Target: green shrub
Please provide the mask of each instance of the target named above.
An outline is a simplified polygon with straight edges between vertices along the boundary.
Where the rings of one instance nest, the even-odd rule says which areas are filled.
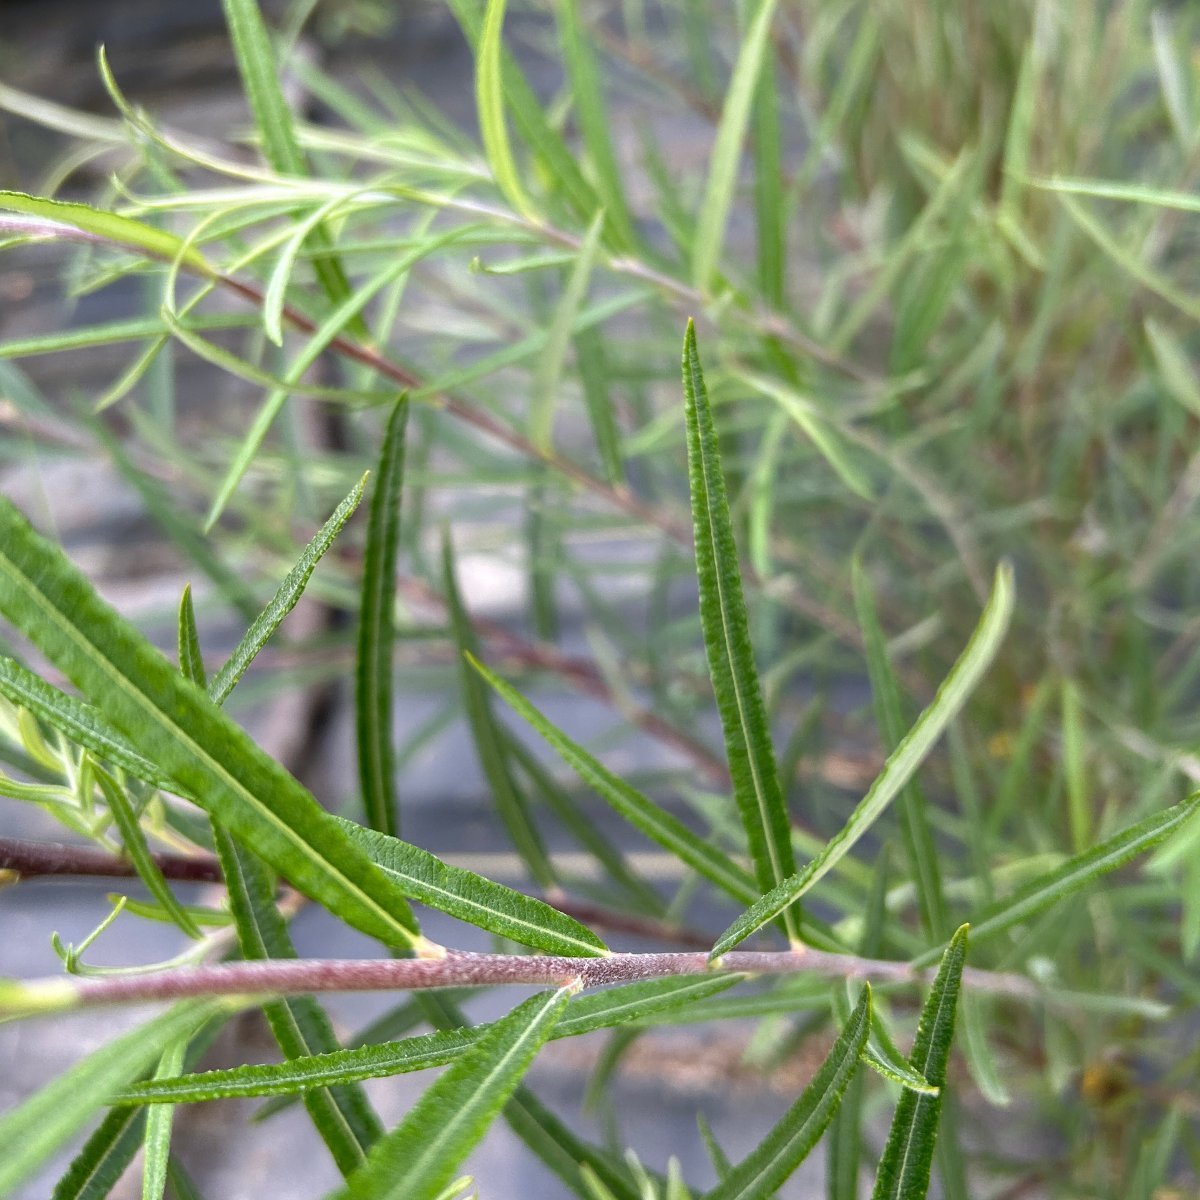
[[[177,663],[117,612],[8,499],[0,498],[0,611],[16,639],[0,662],[0,794],[44,809],[76,836],[68,849],[0,839],[10,881],[57,873],[137,875],[149,899],[123,898],[103,920],[173,922],[186,948],[171,962],[104,970],[56,938],[64,975],[0,983],[0,1016],[27,1018],[103,1003],[172,1002],[0,1117],[0,1194],[89,1130],[55,1197],[105,1196],[143,1145],[143,1195],[195,1194],[170,1148],[176,1106],[228,1096],[301,1097],[353,1197],[449,1198],[471,1190],[458,1168],[501,1115],[571,1193],[592,1200],[693,1196],[673,1159],[656,1173],[612,1146],[586,1143],[521,1080],[546,1040],[613,1030],[596,1082],[601,1092],[635,1035],[657,1024],[755,1018],[760,1062],[816,1038],[824,1064],[746,1158],[732,1164],[707,1132],[719,1198],[772,1196],[828,1131],[828,1197],[925,1197],[935,1165],[944,1195],[1177,1196],[1197,1183],[1195,967],[1200,931],[1194,704],[1200,577],[1193,563],[1200,387],[1193,364],[1195,166],[1200,124],[1191,15],[1093,3],[815,3],[540,5],[520,33],[562,64],[562,88],[546,99],[528,85],[503,3],[449,0],[474,53],[478,143],[422,101],[365,74],[356,93],[292,52],[314,4],[298,4],[276,36],[251,0],[223,0],[251,125],[218,138],[173,133],[124,97],[120,62],[98,64],[118,116],[82,116],[3,87],[0,106],[71,139],[50,187],[0,193],[5,244],[64,244],[68,282],[80,294],[139,278],[145,313],[0,344],[10,458],[38,445],[109,457],[189,563],[200,607],[247,630],[218,670],[203,648],[190,586],[175,613]],[[402,840],[404,764],[461,716],[526,883],[513,889]],[[321,803],[227,713],[283,675],[296,687],[353,674],[357,775]],[[125,346],[127,366],[70,400],[40,394],[15,360]],[[297,958],[288,921],[309,900],[392,953],[372,960]],[[255,1005],[264,1012],[284,1061],[202,1072],[203,1052],[225,1021]],[[516,565],[529,606],[518,629],[485,618],[455,549]],[[253,416],[181,421],[173,377],[194,356],[226,394],[262,396]],[[608,704],[619,727],[581,744],[527,698],[545,680]],[[371,989],[401,993],[379,1030],[341,1044],[318,994]],[[384,1129],[361,1081],[446,1066],[396,1128]],[[310,585],[327,622],[281,669],[254,660]],[[1051,1124],[1058,1157],[1041,1162],[1001,1147],[989,1106]],[[601,801],[674,864],[651,875],[592,819]],[[463,990],[506,984],[543,988],[484,1025],[462,1010]],[[491,936],[487,954],[439,944],[421,932],[418,910],[434,909]],[[668,751],[663,771],[614,773],[613,748],[636,737]],[[285,103],[280,62],[334,120],[313,124]],[[100,150],[113,165],[108,187],[80,196],[75,171]],[[175,890],[186,879],[222,884],[219,903],[184,906]],[[386,25],[384,8],[339,5],[332,25]],[[435,718],[411,728],[406,698],[436,691]],[[548,849],[550,829],[577,842],[586,871]],[[562,637],[568,606],[588,628],[586,655]],[[726,930],[694,929],[701,903]]]

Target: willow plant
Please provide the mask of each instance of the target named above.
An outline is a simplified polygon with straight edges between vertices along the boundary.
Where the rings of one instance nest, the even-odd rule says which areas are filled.
[[[583,1200],[771,1197],[825,1139],[829,1199],[925,1197],[936,1164],[945,1196],[975,1195],[985,1179],[1069,1195],[1163,1195],[1200,1151],[1184,1120],[1196,1091],[1169,1078],[1104,1152],[1065,1118],[1061,1167],[999,1158],[983,1134],[962,1139],[956,1103],[1099,1102],[1098,1064],[1145,1048],[1195,1003],[1200,904],[1183,706],[1199,659],[1194,621],[1177,616],[1198,589],[1187,546],[1200,395],[1179,323],[1200,309],[1172,273],[1170,215],[1196,206],[1180,187],[1120,182],[1130,165],[1078,118],[1085,108],[1128,116],[1130,78],[1156,78],[1156,170],[1190,172],[1198,122],[1179,29],[1135,6],[1082,5],[1066,47],[1065,5],[1005,5],[984,16],[925,6],[753,2],[738,6],[736,39],[704,4],[609,13],[558,0],[526,28],[563,66],[562,94],[540,99],[508,44],[503,0],[448,2],[474,54],[479,145],[415,97],[376,81],[369,100],[289,53],[313,4],[273,36],[253,0],[223,0],[228,34],[253,128],[203,140],[165,128],[123,93],[120,62],[97,56],[115,117],[84,116],[4,86],[0,106],[78,141],[41,190],[0,192],[5,244],[61,246],[77,290],[142,279],[144,315],[0,343],[0,375],[22,443],[107,454],[196,572],[173,614],[174,659],[103,599],[61,548],[0,496],[0,612],[16,639],[0,662],[0,796],[43,808],[74,836],[67,845],[0,839],[0,865],[14,883],[56,873],[136,878],[140,894],[122,898],[54,978],[0,981],[0,1018],[45,1020],[81,1007],[155,1001],[169,1006],[0,1115],[0,1194],[11,1194],[65,1146],[78,1145],[54,1198],[107,1196],[140,1152],[143,1196],[196,1195],[170,1145],[181,1105],[263,1096],[265,1116],[300,1099],[353,1199],[439,1200],[472,1193],[461,1165],[499,1117]],[[797,1097],[739,1162],[707,1135],[715,1184],[583,1140],[525,1077],[546,1041],[614,1031],[607,1069],[652,1026],[750,1019],[771,1056],[817,1038],[823,1059]],[[274,685],[269,647],[308,588],[333,618],[317,645],[289,649],[312,671],[353,679],[357,777],[350,797],[317,795],[233,719],[242,696]],[[525,872],[514,888],[404,839],[404,763],[458,716],[468,724],[496,817]],[[573,738],[530,698],[535,677],[609,705],[626,734],[663,747],[673,767],[651,778],[607,766],[612,741]],[[529,620],[517,631],[480,613],[458,555],[472,531],[524,572]],[[184,354],[261,404],[239,432],[178,423],[172,377]],[[130,346],[119,372],[64,409],[11,364],[24,356]],[[83,960],[113,920],[170,922],[185,948],[171,961],[112,971]],[[307,902],[380,944],[374,958],[298,958],[288,925]],[[203,1070],[205,1048],[234,1015],[263,1012],[282,1061]],[[349,1039],[334,1028],[320,995],[368,989],[398,994],[386,1018]],[[362,1081],[445,1067],[394,1128],[377,1116]],[[650,117],[680,111],[705,134],[707,169],[685,180]],[[602,802],[674,867],[652,875],[592,818]],[[644,118],[636,170],[614,132],[612,67],[636,78],[624,115]],[[480,1024],[464,1009],[474,988],[532,988],[500,1019]],[[246,630],[215,671],[201,632],[214,611]],[[875,727],[829,703],[845,677],[869,684]],[[412,729],[404,700],[437,672],[443,711]],[[285,101],[280,63],[337,122],[312,123]],[[76,172],[101,151],[116,166],[98,195],[70,190]],[[589,654],[568,651],[562,631],[568,594],[590,625]],[[821,732],[855,738],[851,777],[817,749]],[[1099,300],[1113,291],[1150,309],[1131,334]],[[574,873],[547,846],[552,827],[576,840],[591,869]],[[1111,414],[1078,408],[1101,374],[1118,399]],[[462,936],[437,942],[421,929],[421,909],[448,916]],[[1140,215],[1116,233],[1090,206],[1103,198]],[[652,611],[641,628],[610,587],[613,574]],[[312,412],[337,422],[333,438],[305,432]],[[1103,358],[1074,372],[1065,360],[1083,347]],[[1100,446],[1114,478],[1085,478]],[[200,905],[179,899],[186,883],[210,884]],[[1151,872],[1117,871],[1157,846]],[[1064,415],[1042,391],[1054,386],[1074,399]],[[958,61],[980,39],[986,71]],[[698,902],[726,928],[694,928]]]

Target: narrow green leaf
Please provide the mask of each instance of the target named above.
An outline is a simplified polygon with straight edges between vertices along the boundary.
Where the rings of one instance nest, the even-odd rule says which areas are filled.
[[[301,177],[307,175],[307,166],[279,80],[274,52],[256,0],[223,0],[223,7],[243,87],[255,118],[266,160],[282,175]],[[313,264],[326,295],[336,307],[345,302],[351,290],[340,260],[332,254],[333,244],[324,226],[316,226],[310,235],[309,244],[315,253]],[[369,341],[369,333],[360,313],[354,313],[348,318],[352,333],[358,340]]]
[[[171,1154],[168,1164],[168,1175],[173,1194],[174,1200],[203,1200],[202,1196],[176,1154]]]
[[[530,1150],[578,1196],[586,1200],[594,1200],[594,1193],[585,1180],[583,1172],[588,1171],[603,1184],[617,1200],[644,1200],[644,1194],[631,1183],[624,1162],[614,1162],[614,1157],[582,1140],[526,1087],[519,1087],[505,1107],[504,1116],[511,1128]]]
[[[872,1195],[873,1200],[923,1200],[927,1193],[936,1141],[942,1095],[923,1095],[907,1089],[901,1093],[883,1156],[880,1162]],[[943,956],[941,965],[922,1013],[910,1061],[913,1067],[932,1085],[941,1089],[945,1086],[947,1065],[954,1032],[956,1008],[967,949],[968,927],[964,925],[955,933]]]
[[[207,277],[213,277],[216,273],[197,250],[178,237],[148,224],[83,204],[47,199],[16,191],[0,190],[0,210],[24,213],[60,226],[68,226],[101,241],[142,253],[159,260],[174,261],[179,257],[184,264]]]
[[[400,830],[392,738],[394,623],[395,595],[408,400],[402,395],[392,408],[386,425],[371,505],[364,553],[355,677],[355,706],[359,780],[367,822],[371,827],[394,837]]]
[[[725,952],[770,921],[824,877],[857,842],[911,778],[951,720],[960,711],[999,649],[1011,617],[1014,599],[1012,569],[1005,563],[997,568],[993,590],[974,633],[928,707],[886,761],[884,767],[844,826],[803,870],[760,899],[724,932],[714,947],[713,957]]]
[[[56,689],[10,658],[0,655],[0,695],[28,710],[73,743],[90,751],[102,760],[122,768],[142,781],[165,786],[170,782],[164,771],[139,753],[102,718],[98,709]]]
[[[1200,196],[1193,192],[1172,190],[1138,183],[1129,183],[1059,177],[1031,178],[1030,185],[1064,195],[1082,195],[1102,199],[1111,199],[1145,204],[1188,212],[1200,212]]]
[[[1011,1103],[1011,1097],[1003,1078],[989,1039],[989,1033],[994,1024],[992,998],[965,992],[961,998],[960,1020],[962,1025],[962,1044],[970,1072],[983,1097],[993,1106],[1006,1107]]]
[[[515,126],[538,160],[545,178],[560,191],[578,219],[589,222],[601,204],[600,198],[585,178],[561,135],[543,111],[537,97],[513,57],[501,47],[501,67],[504,95]],[[481,0],[448,0],[449,5],[478,57],[485,7]]]
[[[859,1200],[860,1192],[859,1181],[864,1139],[866,1075],[859,1071],[850,1082],[831,1126],[827,1148],[826,1200]],[[857,948],[862,957],[879,957],[883,947],[885,931],[888,925],[887,898],[890,857],[885,850],[876,864],[867,901],[862,934]],[[882,1018],[873,1004],[872,1030],[883,1030]]]
[[[534,210],[524,190],[509,141],[504,108],[504,94],[502,64],[502,33],[506,0],[488,0],[476,54],[475,92],[478,120],[485,154],[497,185],[504,197],[518,214],[533,217]]]
[[[289,366],[281,384],[270,391],[220,483],[206,519],[205,530],[213,526],[257,454],[279,411],[312,365],[334,339],[344,333],[351,318],[358,314],[375,294],[409,269],[415,259],[421,254],[403,256],[387,264],[357,288],[328,315],[311,335],[302,350]],[[164,310],[164,319],[179,337],[181,329]],[[218,350],[210,343],[205,343],[210,350]]]
[[[772,57],[768,54],[763,62],[756,88],[753,112],[753,140],[755,175],[755,220],[759,286],[767,303],[777,310],[783,308],[785,299],[784,268],[787,260],[786,239],[786,222],[783,194],[783,173],[776,73]]]
[[[878,1074],[908,1090],[925,1095],[937,1095],[940,1089],[929,1082],[899,1057],[886,1051],[882,1043],[876,1044],[869,1043],[863,1050],[862,1061]]]
[[[1181,151],[1186,155],[1191,152],[1197,138],[1197,123],[1193,113],[1193,68],[1189,43],[1185,59],[1172,40],[1176,33],[1175,24],[1163,9],[1157,9],[1150,13],[1149,23],[1155,63],[1164,104]]]
[[[67,329],[0,342],[0,359],[13,359],[136,341],[159,338],[165,331],[161,318],[157,315],[137,317],[74,329]],[[222,330],[245,327],[255,322],[254,318],[234,313],[191,315],[185,325],[197,331]]]
[[[106,1200],[142,1145],[147,1114],[144,1109],[121,1107],[110,1111],[86,1142],[56,1186],[50,1200]]]
[[[538,359],[533,379],[529,431],[530,440],[540,448],[549,450],[552,446],[554,410],[561,383],[562,371],[571,337],[599,249],[604,217],[602,210],[589,226],[547,332],[544,347]]]
[[[191,938],[200,939],[203,933],[192,918],[176,899],[151,854],[138,820],[124,791],[101,766],[93,765],[94,775],[120,833],[124,849],[139,877],[153,897],[158,901],[175,925]]]
[[[452,1179],[459,1163],[479,1140],[512,1093],[555,1024],[570,993],[564,988],[529,998],[501,1020],[428,1089],[396,1129],[375,1144],[366,1163],[336,1195],[336,1200],[433,1200]]]
[[[1161,381],[1171,395],[1194,416],[1200,417],[1200,380],[1187,353],[1175,338],[1162,323],[1148,317],[1144,324],[1147,340],[1155,359]]]
[[[0,611],[103,710],[115,728],[213,817],[250,844],[294,885],[356,927],[393,945],[414,946],[421,942],[406,903],[394,884],[346,840],[312,796],[212,703],[205,693],[178,674],[156,649],[103,601],[56,547],[35,533],[11,502],[0,498]]]
[[[660,916],[666,908],[657,891],[632,868],[621,850],[578,805],[576,801],[532,752],[514,733],[507,731],[508,752],[569,834],[593,855],[608,881],[621,887],[625,891],[634,910]]]
[[[611,122],[604,104],[599,73],[589,37],[581,19],[578,0],[562,0],[556,10],[560,41],[580,131],[607,214],[604,220],[611,233],[611,241],[625,249],[632,249],[636,244],[634,225],[626,200],[623,178],[610,135]]]
[[[144,1145],[142,1200],[162,1200],[166,1189],[174,1106],[161,1104],[147,1114]],[[181,1038],[163,1052],[154,1078],[172,1077],[180,1071],[187,1048],[187,1038]]]
[[[1194,321],[1200,320],[1200,298],[1180,290],[1163,274],[1154,270],[1144,262],[1139,249],[1131,249],[1121,244],[1087,208],[1074,199],[1072,192],[1076,189],[1056,184],[1047,184],[1051,189],[1058,192],[1060,203],[1075,223],[1096,245],[1108,257],[1123,271],[1143,287],[1177,308]],[[1094,194],[1104,195],[1103,189]]]
[[[348,839],[383,869],[408,898],[545,953],[569,956],[603,956],[609,952],[603,942],[586,927],[547,904],[463,868],[449,866],[424,849],[340,818],[334,818]]]
[[[190,583],[184,587],[180,603],[178,618],[178,656],[180,668],[183,676],[202,688],[207,688],[207,680],[200,646]]]
[[[620,437],[608,388],[609,372],[603,341],[597,329],[577,331],[574,340],[576,365],[595,442],[608,482],[617,485],[625,484],[626,477],[620,449]]]
[[[113,1097],[118,1104],[192,1103],[224,1098],[284,1095],[439,1067],[455,1061],[494,1027],[488,1024],[346,1049],[295,1057],[285,1063],[257,1064],[203,1072],[172,1079],[157,1079],[128,1087]],[[741,981],[741,975],[649,980],[610,988],[571,999],[549,1038],[556,1040],[634,1023],[654,1024],[657,1018],[712,996]]]
[[[963,149],[929,201],[901,239],[889,247],[889,252],[879,271],[826,338],[825,347],[836,354],[844,353],[875,311],[912,265],[914,258],[930,244],[943,217],[960,203],[977,160],[977,150],[969,146]],[[878,51],[877,20],[865,16],[861,30],[868,39],[869,60],[873,62]]]
[[[538,886],[545,889],[555,886],[557,878],[525,799],[513,780],[505,750],[505,740],[490,706],[490,696],[467,661],[477,650],[475,637],[458,588],[451,544],[448,535],[443,538],[443,578],[447,609],[459,655],[459,675],[460,689],[480,764],[488,781],[498,813],[514,845]]]
[[[732,206],[742,151],[759,76],[769,44],[769,34],[777,0],[760,0],[739,53],[729,85],[710,158],[710,165],[705,194],[697,219],[692,265],[692,279],[694,286],[704,293],[710,290],[723,247],[728,219]]]
[[[755,372],[739,371],[736,376],[772,399],[800,430],[838,477],[854,495],[869,501],[875,500],[875,491],[869,475],[844,446],[844,437],[819,411],[817,407],[810,399],[775,379]]]
[[[262,304],[262,324],[267,338],[276,346],[283,346],[283,319],[287,289],[292,277],[296,261],[304,245],[327,218],[348,201],[346,196],[337,194],[296,224],[294,231],[281,248],[267,281]],[[314,261],[319,264],[326,260],[318,258]]]
[[[643,981],[599,990],[571,999],[551,1038],[572,1037],[601,1029],[634,1023],[654,1023],[662,1013],[676,1013],[680,1009],[711,997],[742,981],[745,976],[730,975],[667,978]]]
[[[759,1200],[774,1193],[813,1149],[838,1109],[843,1094],[858,1066],[871,1027],[871,988],[866,984],[856,1007],[825,1061],[801,1096],[748,1157],[734,1167],[708,1196],[706,1200]]]
[[[213,678],[208,692],[216,705],[222,705],[254,659],[300,598],[317,564],[327,551],[361,501],[367,478],[364,474],[307,546],[264,610],[258,614],[225,663]]]
[[[689,320],[683,348],[683,373],[690,484],[701,614],[707,660],[722,724],[735,797],[746,834],[757,881],[764,893],[795,873],[787,808],[778,779],[773,749],[750,639],[748,618],[741,582],[739,561],[721,467],[718,442],[697,348],[694,323]],[[784,914],[785,929],[791,940],[798,940],[797,913]]]
[[[1185,824],[1200,807],[1200,793],[1196,793],[1180,803],[1124,829],[1085,853],[1073,856],[1054,870],[1026,883],[1010,895],[984,909],[972,923],[971,937],[974,944],[1008,930],[1123,865],[1139,854],[1160,844]],[[931,951],[914,960],[918,965],[931,961],[935,954]]]
[[[62,1144],[74,1135],[108,1099],[110,1094],[141,1074],[174,1042],[193,1033],[210,1018],[230,1009],[218,1002],[191,1002],[179,1004],[160,1016],[110,1042],[52,1081],[16,1108],[0,1116],[0,1146],[5,1147],[0,1159],[0,1195],[8,1195]]]
[[[870,584],[857,557],[852,564],[853,593],[860,627],[863,633],[876,717],[885,751],[892,753],[904,737],[905,721],[899,684],[892,667]],[[931,937],[941,938],[946,925],[946,913],[936,847],[925,810],[925,798],[914,778],[902,789],[898,802],[906,846],[924,928]]]
[[[276,905],[274,883],[258,859],[216,824],[212,833],[228,891],[230,908],[235,919],[242,956],[247,960],[296,958],[288,928]],[[383,1133],[382,1125],[362,1090],[348,1083],[335,1088],[318,1083],[302,1097],[309,1116],[343,1175],[348,1175],[362,1164],[369,1148]],[[302,1060],[336,1051],[339,1044],[327,1014],[313,996],[292,996],[265,1003],[262,1009],[279,1047],[287,1060]],[[170,1081],[162,1080],[154,1082],[170,1088]]]
[[[754,894],[754,880],[730,858],[606,768],[581,747],[553,725],[515,689],[470,655],[469,662],[500,696],[541,735],[576,772],[580,778],[629,822],[703,876],[737,899],[745,901]]]

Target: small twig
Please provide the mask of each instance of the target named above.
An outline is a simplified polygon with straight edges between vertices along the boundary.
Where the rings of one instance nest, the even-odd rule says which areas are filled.
[[[59,876],[81,877],[133,878],[137,873],[128,859],[92,847],[59,843],[0,838],[0,870],[11,870],[24,879]],[[666,941],[685,947],[706,950],[715,942],[716,936],[669,922],[629,914],[587,901],[576,900],[557,891],[546,900],[559,910],[599,929]],[[194,883],[224,883],[217,858],[205,855],[154,854],[154,859],[165,878],[172,881]]]
[[[13,871],[23,878],[54,876],[127,878],[136,876],[136,872],[131,862],[125,858],[88,846],[78,846],[60,843],[0,838],[0,869]],[[165,878],[178,882],[223,883],[223,877],[216,859],[210,856],[157,853],[152,857]]]
[[[933,979],[934,969],[916,969],[908,964],[803,949],[794,951],[731,951],[713,965],[705,953],[618,954],[592,958],[532,955],[476,954],[453,950],[436,959],[267,960],[223,963],[139,974],[83,979],[55,977],[12,984],[8,1002],[38,1011],[107,1004],[178,1000],[204,996],[257,996],[333,992],[499,986],[565,986],[576,982],[587,988],[658,978],[712,974],[785,975],[807,973],[837,978],[900,983],[924,983]],[[965,968],[962,981],[969,986],[1010,997],[1034,999],[1043,994],[1037,984],[1025,977]]]

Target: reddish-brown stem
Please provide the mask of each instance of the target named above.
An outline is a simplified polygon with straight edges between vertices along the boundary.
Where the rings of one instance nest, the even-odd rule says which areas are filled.
[[[93,847],[3,838],[0,842],[0,870],[10,870],[25,878],[49,876],[100,877],[124,878],[137,875],[133,865],[126,859]],[[179,882],[220,883],[223,877],[216,859],[206,855],[190,855],[159,853],[152,857],[165,878]]]
[[[11,870],[24,879],[44,877],[88,877],[131,878],[137,873],[128,859],[90,846],[0,838],[0,870]],[[599,929],[673,943],[680,946],[706,950],[716,941],[715,936],[677,924],[629,914],[557,893],[545,898],[558,910]],[[223,878],[217,859],[206,855],[154,854],[154,860],[165,878],[176,882],[223,883]]]
[[[534,955],[477,954],[448,950],[445,957],[416,959],[270,960],[221,963],[137,974],[77,979],[60,977],[27,983],[32,992],[46,986],[65,1003],[69,989],[71,1006],[173,1000],[204,996],[261,996],[339,991],[416,990],[447,987],[520,986],[564,986],[577,982],[587,988],[664,977],[713,974],[779,975],[809,973],[836,978],[873,980],[895,983],[923,983],[933,978],[933,969],[921,970],[904,963],[867,959],[803,949],[795,951],[729,952],[714,966],[705,953],[618,954],[592,958]],[[1010,996],[1033,1000],[1042,992],[1029,978],[967,969],[962,978],[967,985]]]

